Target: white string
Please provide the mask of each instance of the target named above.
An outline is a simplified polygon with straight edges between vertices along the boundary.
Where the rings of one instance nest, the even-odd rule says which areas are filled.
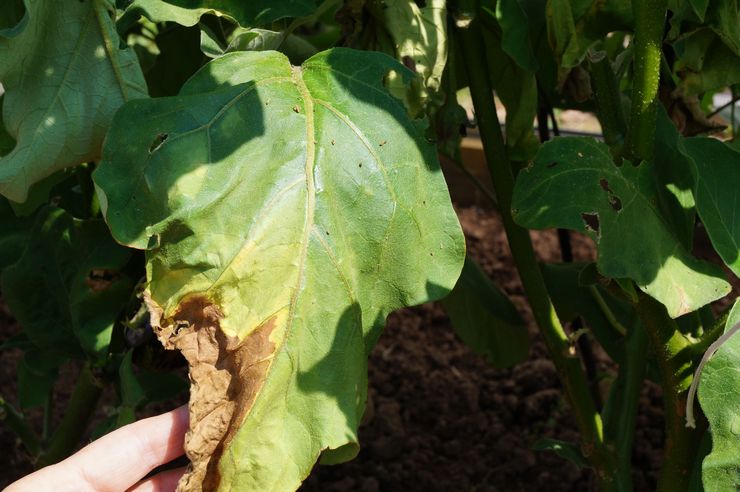
[[[728,341],[736,332],[740,331],[740,322],[738,322],[715,341],[709,347],[703,356],[696,370],[688,393],[686,405],[686,427],[695,428],[695,421],[693,408],[695,397],[701,374],[705,365],[722,345]]]

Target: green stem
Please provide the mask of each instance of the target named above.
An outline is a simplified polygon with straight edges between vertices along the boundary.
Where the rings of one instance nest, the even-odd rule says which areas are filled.
[[[42,432],[42,438],[45,442],[48,439],[50,432],[53,413],[53,399],[54,393],[52,388],[48,393],[46,399],[44,403],[43,413]]]
[[[636,423],[637,410],[646,368],[648,342],[647,331],[638,324],[631,328],[625,341],[626,347],[625,360],[620,364],[618,376],[614,384],[604,411],[604,432],[607,443],[613,444],[616,449],[618,465],[618,472],[621,476],[623,483],[631,483],[632,453]]]
[[[617,81],[608,56],[606,52],[598,51],[590,55],[590,73],[596,101],[598,118],[600,122],[605,141],[613,151],[614,155],[620,156],[626,133],[626,122]]]
[[[664,461],[658,482],[658,492],[681,492],[687,490],[691,471],[703,429],[689,429],[685,427],[685,412],[688,387],[692,376],[692,361],[694,353],[693,347],[687,338],[681,334],[674,320],[669,317],[664,306],[640,291],[636,308],[646,330],[660,371],[665,413],[665,431],[666,435]]]
[[[1,397],[0,398],[0,421],[9,427],[18,437],[30,455],[35,456],[40,452],[41,446],[40,439],[28,423],[23,415]]]
[[[627,331],[623,325],[619,321],[606,302],[599,291],[595,286],[590,286],[589,289],[598,306],[610,325],[620,336],[627,336]]]
[[[593,465],[604,490],[615,489],[613,460],[603,445],[602,422],[589,391],[588,383],[578,358],[570,356],[568,338],[558,319],[546,288],[528,232],[514,223],[511,214],[511,203],[514,184],[514,177],[503,139],[500,123],[496,114],[493,96],[493,88],[489,78],[483,40],[476,20],[471,23],[458,23],[460,45],[485,155],[511,251],[536,322],[555,365],[572,407],[582,436],[584,454]]]
[[[626,144],[628,157],[637,163],[642,160],[651,160],[654,152],[654,140],[657,112],[657,100],[661,61],[661,51],[667,6],[667,0],[632,0],[632,7],[635,18],[634,63],[630,125]]]
[[[94,413],[102,391],[102,386],[100,382],[93,374],[90,366],[86,363],[81,370],[63,418],[59,426],[54,433],[47,447],[37,460],[37,467],[40,468],[60,461],[73,452],[81,439]]]

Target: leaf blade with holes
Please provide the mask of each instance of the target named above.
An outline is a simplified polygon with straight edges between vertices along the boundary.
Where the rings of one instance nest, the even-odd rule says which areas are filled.
[[[106,144],[104,159],[94,177],[110,228],[120,242],[147,249],[148,293],[160,337],[167,345],[181,348],[191,364],[192,433],[186,447],[196,470],[180,484],[188,490],[220,484],[246,490],[290,490],[304,478],[324,448],[324,461],[337,462],[356,454],[356,429],[364,408],[367,353],[377,338],[386,315],[394,308],[440,297],[453,286],[462,266],[464,245],[432,147],[424,138],[420,124],[409,119],[401,103],[388,94],[381,82],[390,69],[408,78],[405,68],[385,55],[337,49],[317,54],[299,68],[292,68],[284,56],[274,52],[230,53],[209,63],[184,86],[179,97],[130,102],[119,112]],[[199,374],[208,373],[211,362],[241,375],[233,384],[219,376],[202,383]],[[224,348],[226,358],[215,361],[196,349],[197,343]],[[231,424],[214,427],[213,415]],[[149,153],[150,144],[155,140],[161,144]]]
[[[0,78],[6,90],[2,103],[3,116],[2,121],[8,133],[15,141],[14,147],[0,159],[0,194],[16,202],[24,202],[30,186],[58,170],[99,158],[104,136],[114,112],[125,100],[146,96],[147,90],[136,56],[130,48],[118,49],[119,40],[110,15],[112,7],[109,0],[92,0],[85,2],[56,2],[45,0],[31,2],[25,0],[26,15],[16,27],[0,30]]]
[[[563,227],[588,233],[598,244],[599,256],[596,264],[603,275],[614,278],[631,278],[645,292],[665,305],[670,316],[674,318],[694,310],[726,295],[731,290],[719,268],[693,258],[683,247],[657,210],[649,162],[636,167],[626,161],[620,168],[614,165],[607,146],[589,138],[560,138],[543,145],[531,167],[521,172],[515,186],[513,198],[514,218],[520,225],[531,228]]]

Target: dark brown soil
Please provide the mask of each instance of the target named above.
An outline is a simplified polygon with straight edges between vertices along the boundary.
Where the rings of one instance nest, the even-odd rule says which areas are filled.
[[[551,492],[594,489],[590,473],[550,453],[533,451],[531,446],[542,436],[577,442],[578,434],[562,395],[556,373],[534,328],[531,332],[533,342],[529,360],[511,369],[495,369],[465,346],[454,333],[444,312],[435,303],[391,314],[384,335],[370,356],[369,401],[365,422],[359,431],[362,447],[357,460],[337,466],[318,466],[301,489],[308,492],[357,491],[526,491],[546,489]],[[529,323],[533,326],[498,218],[494,213],[470,207],[458,211],[468,239],[468,249],[485,270],[512,298]],[[659,388],[647,383],[641,401],[633,464],[636,490],[654,490],[659,466],[663,419]],[[32,470],[22,449],[6,428],[0,427],[0,488]],[[20,354],[12,351],[0,354],[0,387],[5,398],[15,394],[15,368]],[[533,233],[536,248],[544,261],[559,261],[557,238],[553,232]],[[573,236],[575,259],[593,259],[593,247],[586,238]],[[0,342],[17,329],[10,315],[0,310]],[[613,373],[613,368],[596,346],[597,369],[606,376]],[[66,385],[71,386],[74,375],[70,374]]]

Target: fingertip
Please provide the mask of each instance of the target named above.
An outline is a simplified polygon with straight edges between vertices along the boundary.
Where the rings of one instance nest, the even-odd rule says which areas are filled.
[[[165,471],[147,479],[143,480],[130,488],[127,492],[171,492],[175,490],[178,482],[187,468],[183,467]]]

